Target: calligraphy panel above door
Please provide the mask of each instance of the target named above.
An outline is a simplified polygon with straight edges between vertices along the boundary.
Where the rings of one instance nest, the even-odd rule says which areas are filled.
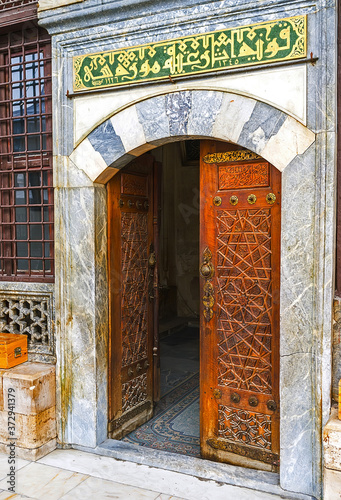
[[[132,47],[77,56],[73,57],[73,87],[75,92],[83,91],[88,89],[128,85],[132,83],[166,79],[201,73],[214,72],[231,69],[235,67],[273,63],[277,61],[297,59],[306,57],[307,48],[306,37],[306,28],[307,20],[306,16],[296,16],[289,18],[264,22],[246,26],[230,27],[223,30],[199,34]]]

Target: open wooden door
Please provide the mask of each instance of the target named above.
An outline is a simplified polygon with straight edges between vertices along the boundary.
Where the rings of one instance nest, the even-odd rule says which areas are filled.
[[[200,266],[202,311],[201,322],[201,449],[204,458],[266,470],[277,471],[279,463],[279,309],[281,176],[277,169],[250,151],[239,149],[235,146],[215,141],[201,141],[201,213],[200,228],[201,262]]]
[[[154,322],[157,294],[157,262],[155,250],[155,237],[154,228],[158,226],[154,216],[154,195],[153,174],[156,167],[154,159],[151,154],[145,154],[134,161],[108,183],[109,247],[109,292],[111,327],[109,351],[110,355],[109,388],[110,392],[109,419],[109,437],[119,439],[139,426],[153,415],[153,389],[157,375],[153,366],[153,357],[157,362],[157,356],[153,356],[154,338]]]

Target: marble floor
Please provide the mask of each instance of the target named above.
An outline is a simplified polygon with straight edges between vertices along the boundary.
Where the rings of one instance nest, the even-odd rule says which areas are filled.
[[[159,450],[200,458],[200,449],[199,402],[199,374],[197,373],[184,381],[177,387],[166,394],[157,404],[154,410],[154,414],[152,418],[123,438],[123,442],[131,443],[133,445],[150,449]]]
[[[142,446],[192,456],[200,457],[199,422],[200,418],[199,401],[199,327],[185,325],[171,334],[161,337],[160,342],[161,394],[161,400],[155,404],[153,418],[123,438],[123,441]]]
[[[7,475],[9,471],[7,460],[7,455],[0,454],[0,500],[104,500],[108,499],[127,500],[259,500],[283,499],[289,497],[268,493],[216,482],[212,480],[203,481],[194,476],[124,461],[76,450],[56,450],[36,462],[17,460],[16,483],[15,493],[7,491]]]
[[[122,476],[122,466],[115,470],[116,460],[106,458],[102,461],[100,457],[82,452],[71,450],[58,450],[45,457],[37,462],[31,462],[23,460],[17,460],[16,484],[15,493],[7,491],[6,476],[8,472],[7,456],[0,453],[0,500],[18,500],[22,499],[33,500],[88,500],[96,498],[96,500],[109,499],[154,500],[174,500],[180,497],[164,494],[157,490],[149,489],[145,482],[143,487],[127,484],[131,475],[128,470]]]

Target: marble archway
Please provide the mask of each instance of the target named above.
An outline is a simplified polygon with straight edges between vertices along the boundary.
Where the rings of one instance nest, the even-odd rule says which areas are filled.
[[[94,182],[105,183],[123,166],[135,157],[162,144],[187,138],[212,138],[236,143],[261,155],[281,171],[297,156],[303,153],[314,142],[315,136],[311,131],[295,119],[281,111],[269,105],[244,96],[220,91],[189,90],[153,97],[129,106],[115,114],[92,130],[73,152],[70,157],[88,176]]]
[[[291,116],[270,105],[236,93],[208,90],[183,90],[155,96],[131,104],[95,126],[71,153],[64,165],[60,163],[59,172],[65,174],[67,167],[72,174],[73,185],[59,185],[56,189],[57,238],[56,243],[56,306],[58,349],[58,401],[60,417],[59,438],[62,443],[94,448],[107,438],[107,366],[108,296],[107,287],[106,194],[105,183],[121,168],[136,156],[163,144],[188,138],[210,138],[232,142],[258,153],[283,172],[282,197],[281,287],[281,454],[280,486],[295,493],[316,494],[313,486],[320,482],[322,412],[326,412],[329,391],[327,382],[330,347],[327,337],[330,331],[329,316],[324,312],[322,299],[315,290],[324,290],[325,295],[331,292],[330,281],[324,272],[327,257],[317,258],[317,242],[327,237],[328,249],[332,248],[330,232],[316,223],[316,207],[328,192],[328,186],[316,184],[317,158],[314,133]],[[322,393],[325,406],[319,405]]]

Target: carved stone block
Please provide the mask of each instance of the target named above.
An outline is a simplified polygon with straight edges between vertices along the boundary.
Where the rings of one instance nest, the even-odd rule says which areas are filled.
[[[4,409],[8,411],[8,400],[7,395],[10,388],[14,389],[15,401],[15,413],[30,415],[34,415],[54,406],[55,406],[55,366],[41,363],[25,363],[6,371],[3,375],[3,387]]]
[[[29,449],[34,449],[39,447],[56,437],[56,417],[55,406],[43,411],[35,415],[15,414],[15,428],[16,446]],[[4,410],[0,412],[0,441],[3,443],[9,443],[14,437],[8,435],[8,412]]]
[[[333,408],[331,414],[330,418],[324,430],[323,440],[324,446],[324,464],[326,468],[341,471],[341,422],[338,418],[337,408]]]
[[[324,472],[324,497],[323,495],[324,500],[340,500],[341,482],[341,472],[333,470],[327,469],[325,467]]]
[[[16,457],[25,460],[34,461],[38,460],[54,450],[56,447],[56,438],[54,438],[49,441],[41,446],[37,448],[30,449],[21,447],[16,445]],[[7,444],[0,442],[0,453],[8,454],[8,448]]]

